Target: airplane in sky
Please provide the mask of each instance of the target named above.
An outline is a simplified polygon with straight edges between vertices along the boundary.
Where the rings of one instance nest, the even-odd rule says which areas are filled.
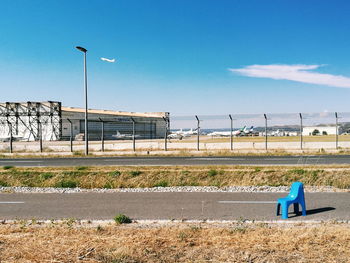
[[[112,135],[113,138],[118,139],[133,139],[135,136],[135,138],[139,138],[140,136],[141,135],[125,134],[121,134],[117,129],[117,133],[114,135]]]
[[[229,131],[216,131],[212,132],[208,134],[207,135],[207,136],[218,137],[227,137],[231,136],[231,132]],[[242,132],[243,134],[246,128],[246,126],[245,126],[240,129],[232,131],[232,135],[234,136],[238,136],[242,134]]]
[[[101,57],[101,60],[104,61],[112,63],[116,62],[115,61],[115,59],[109,59]]]

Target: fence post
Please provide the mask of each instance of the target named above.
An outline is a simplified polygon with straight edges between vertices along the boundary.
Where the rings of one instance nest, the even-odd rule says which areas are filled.
[[[43,150],[43,146],[42,135],[42,124],[39,120],[38,122],[39,134],[39,143],[40,151],[42,154]]]
[[[100,117],[99,119],[101,123],[101,151],[104,152],[104,122]]]
[[[337,112],[335,112],[336,124],[336,149],[338,149],[338,116]]]
[[[67,119],[70,124],[70,151],[73,152],[73,125],[70,119]]]
[[[132,120],[132,133],[133,145],[133,149],[134,153],[136,151],[136,147],[135,134],[135,120],[133,118],[129,118]]]
[[[195,116],[197,120],[197,150],[199,151],[200,149],[199,144],[200,140],[199,135],[200,137],[200,121],[197,115],[195,115]]]
[[[303,147],[303,117],[301,113],[299,113],[300,121],[300,148],[302,151]]]
[[[9,147],[10,145],[10,153],[13,153],[13,142],[12,127],[12,123],[8,121],[9,130],[10,134]]]
[[[233,149],[233,120],[231,114],[229,114],[230,122],[230,148],[232,152]]]
[[[267,150],[267,116],[268,115],[264,114],[265,122],[265,150]]]
[[[165,128],[164,143],[164,150],[167,151],[167,144],[168,128],[168,122],[166,118],[164,116],[163,119],[165,122]]]

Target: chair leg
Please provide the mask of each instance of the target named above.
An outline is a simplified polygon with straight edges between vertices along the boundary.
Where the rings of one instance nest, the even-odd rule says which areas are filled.
[[[299,203],[295,203],[293,204],[294,208],[294,212],[295,214],[299,214]]]
[[[302,211],[302,216],[306,216],[306,206],[305,202],[303,202],[301,203]]]
[[[288,208],[289,206],[285,203],[283,204],[282,205],[282,219],[288,219]]]
[[[277,205],[277,215],[278,217],[280,213],[280,209],[281,205],[279,202]]]

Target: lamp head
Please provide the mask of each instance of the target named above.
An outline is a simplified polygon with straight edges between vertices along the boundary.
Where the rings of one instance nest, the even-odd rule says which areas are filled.
[[[79,46],[76,46],[76,50],[77,49],[85,53],[87,52],[87,49],[84,48]]]

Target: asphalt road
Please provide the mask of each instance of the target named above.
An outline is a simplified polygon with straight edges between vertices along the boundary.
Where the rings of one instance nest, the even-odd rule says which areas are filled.
[[[318,155],[316,156],[251,156],[207,157],[112,157],[62,158],[31,158],[26,159],[22,158],[16,159],[0,159],[0,166],[10,165],[15,166],[102,166],[125,165],[141,166],[174,165],[303,165],[326,164],[350,164],[350,155]]]
[[[223,220],[238,220],[242,219],[257,220],[277,220],[281,218],[276,216],[276,206],[275,202],[277,198],[287,195],[282,193],[206,193],[195,193],[87,193],[65,194],[50,194],[46,193],[22,194],[16,193],[8,194],[0,193],[0,219],[61,219],[65,218],[88,219],[112,219],[117,214],[122,213],[134,219],[200,219]],[[306,193],[307,216],[294,216],[288,220],[350,220],[350,193]]]

